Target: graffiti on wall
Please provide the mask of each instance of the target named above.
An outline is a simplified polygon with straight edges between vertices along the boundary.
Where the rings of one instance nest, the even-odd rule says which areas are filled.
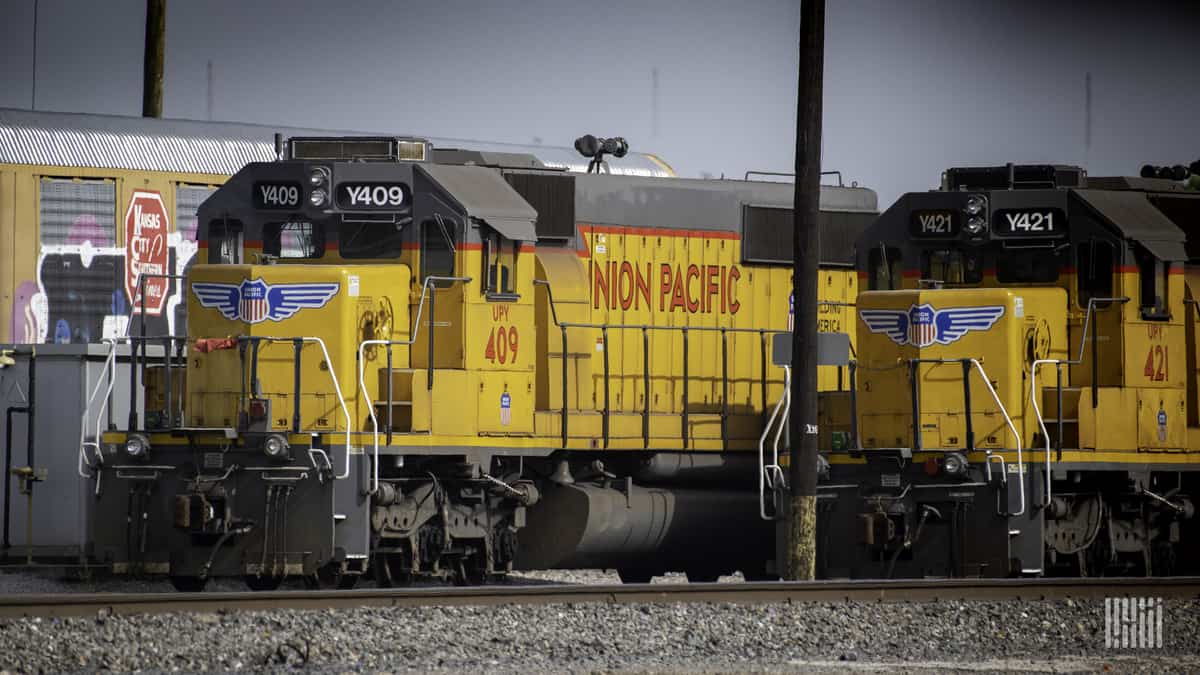
[[[35,280],[20,281],[14,294],[10,327],[10,340],[15,343],[88,343],[140,332],[144,320],[147,335],[174,335],[186,328],[180,283],[173,279],[156,282],[156,296],[151,304],[148,291],[147,316],[138,316],[137,275],[142,272],[184,274],[192,263],[197,250],[194,217],[181,225],[181,231],[169,232],[165,212],[146,205],[147,192],[137,192],[131,202],[125,219],[134,218],[134,226],[127,225],[127,246],[95,245],[95,241],[108,242],[114,240],[110,228],[106,233],[93,215],[83,214],[73,218],[63,243],[41,244],[38,255]]]

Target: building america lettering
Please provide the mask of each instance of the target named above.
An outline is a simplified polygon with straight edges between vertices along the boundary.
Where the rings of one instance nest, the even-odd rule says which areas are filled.
[[[593,308],[652,310],[663,312],[680,311],[690,313],[735,315],[741,307],[736,295],[741,272],[737,266],[690,264],[686,266],[647,262],[635,264],[628,261],[592,261]]]

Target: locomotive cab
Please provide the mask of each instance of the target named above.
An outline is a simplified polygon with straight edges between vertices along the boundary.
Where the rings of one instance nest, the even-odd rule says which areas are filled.
[[[832,483],[852,483],[853,489],[831,490],[828,519],[858,533],[856,546],[830,546],[827,574],[859,576],[999,576],[1151,570],[1176,559],[1181,515],[1192,512],[1178,456],[1189,451],[1188,365],[1175,355],[1194,352],[1194,339],[1184,324],[1184,232],[1159,205],[1163,185],[1138,183],[1139,190],[1110,179],[1088,179],[1082,170],[1064,165],[949,169],[941,190],[903,195],[857,242],[857,264],[864,288],[857,302],[859,344],[854,373],[850,448],[834,457]],[[1114,544],[1097,544],[1102,511]],[[1126,486],[1106,501],[1099,494],[1115,485]]]
[[[320,572],[349,580],[367,568],[372,520],[394,521],[400,531],[416,498],[379,481],[380,465],[396,454],[393,438],[451,434],[529,435],[533,426],[531,349],[521,349],[520,336],[533,336],[533,255],[535,211],[490,167],[426,163],[427,146],[416,139],[292,139],[285,160],[248,165],[200,207],[198,236],[202,262],[190,268],[186,337],[157,337],[142,343],[158,342],[178,360],[146,370],[148,413],[124,434],[109,433],[102,451],[105,462],[122,468],[117,478],[140,480],[139,509],[146,513],[175,513],[173,528],[143,527],[139,548],[170,559],[134,559],[128,567],[169,573],[182,588],[200,585],[212,574],[243,574],[254,587],[272,587],[288,574],[314,578]],[[506,502],[531,502],[516,486],[497,496],[484,491],[458,514],[460,546],[445,573],[466,573],[451,564],[512,534],[512,513],[485,524],[478,514]],[[178,471],[185,479],[174,493],[153,489],[162,471]],[[425,462],[461,465],[472,449],[460,447]],[[477,557],[502,570],[512,559],[488,552]],[[98,517],[120,518],[116,499]],[[299,531],[286,525],[288,518],[312,523]],[[487,349],[470,349],[490,332]],[[460,409],[461,418],[437,412]]]

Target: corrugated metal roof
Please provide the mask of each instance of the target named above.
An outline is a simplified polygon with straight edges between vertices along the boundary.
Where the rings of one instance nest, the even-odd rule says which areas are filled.
[[[274,157],[274,133],[286,136],[361,135],[411,135],[411,129],[402,134],[358,131],[308,129],[235,123],[33,111],[0,108],[0,163],[31,164],[219,174],[230,175],[250,161],[271,161]],[[490,152],[520,152],[532,154],[546,165],[575,172],[586,172],[587,162],[572,149],[555,146],[526,145],[446,138],[429,138],[435,148],[458,148]],[[612,173],[620,175],[669,176],[674,175],[653,157],[641,153],[629,153],[626,158],[609,160]]]

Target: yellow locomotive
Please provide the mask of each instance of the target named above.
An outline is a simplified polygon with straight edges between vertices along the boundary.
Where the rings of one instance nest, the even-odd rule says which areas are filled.
[[[1196,282],[1188,265],[1200,216],[1200,196],[1169,180],[1089,177],[1075,166],[1011,166],[948,170],[941,191],[906,194],[859,237],[855,250],[862,289],[857,300],[857,349],[850,391],[825,395],[822,424],[845,439],[845,449],[830,453],[831,472],[821,491],[822,575],[836,577],[1195,573],[1198,561],[1194,503],[1200,459],[1200,406],[1197,402]]]
[[[631,581],[674,569],[705,580],[736,569],[758,577],[771,573],[771,527],[759,518],[756,452],[770,406],[783,393],[783,373],[768,360],[771,336],[790,327],[790,185],[757,181],[661,179],[604,174],[603,155],[624,152],[619,141],[584,137],[578,146],[598,171],[579,176],[548,168],[526,155],[436,149],[419,138],[290,138],[281,161],[248,164],[199,207],[199,259],[187,276],[187,336],[154,335],[132,322],[130,338],[145,388],[145,415],[132,415],[126,429],[106,432],[83,452],[98,495],[93,536],[96,557],[118,570],[168,573],[180,588],[199,588],[212,576],[243,575],[254,588],[271,588],[290,575],[352,583],[368,570],[384,585],[422,573],[474,581],[518,567],[611,567]],[[822,187],[824,328],[846,330],[857,282],[848,255],[850,241],[877,215],[874,193],[862,187]],[[821,382],[829,390],[848,387],[848,369],[829,367]]]

